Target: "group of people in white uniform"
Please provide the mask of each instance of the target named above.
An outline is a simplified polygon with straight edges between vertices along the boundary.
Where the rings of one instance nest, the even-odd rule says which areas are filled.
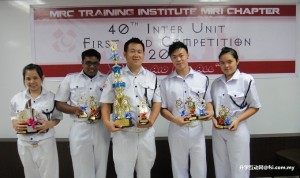
[[[129,111],[132,118],[132,126],[124,128],[111,120],[116,93],[112,85],[115,81],[113,73],[108,76],[98,71],[101,58],[100,53],[93,48],[82,52],[82,72],[68,74],[60,84],[55,94],[45,89],[42,84],[44,77],[41,67],[35,64],[29,64],[23,68],[23,79],[26,90],[15,95],[12,99],[10,105],[10,115],[13,127],[17,131],[18,143],[17,141],[19,155],[24,168],[25,178],[59,178],[59,167],[57,151],[53,128],[60,122],[63,113],[69,114],[73,122],[69,135],[70,149],[74,174],[74,178],[105,178],[106,174],[108,154],[111,136],[112,142],[113,158],[116,173],[118,178],[133,178],[135,171],[138,178],[150,178],[156,156],[155,133],[153,126],[159,114],[169,121],[168,138],[171,157],[173,178],[186,178],[190,176],[194,178],[207,178],[206,150],[203,124],[208,121],[213,121],[212,136],[215,172],[216,178],[246,178],[250,176],[249,170],[240,169],[240,165],[250,165],[250,153],[249,148],[250,136],[246,120],[258,111],[261,106],[253,77],[251,75],[240,72],[238,68],[239,62],[238,54],[234,49],[227,47],[222,48],[219,57],[220,68],[223,74],[210,85],[207,77],[200,72],[192,69],[189,65],[189,55],[187,45],[177,40],[169,46],[169,55],[175,70],[161,81],[157,83],[157,75],[143,67],[145,48],[144,44],[139,38],[132,38],[125,43],[123,55],[126,60],[126,66],[121,69],[120,73],[125,84],[124,93],[130,103]],[[28,121],[20,119],[19,112],[32,107],[32,117],[39,116],[39,120],[34,126],[34,133],[28,130]],[[146,116],[149,121],[145,124],[139,123],[140,113],[140,102],[147,100]],[[224,127],[221,115],[225,107],[230,119]],[[206,114],[200,117],[201,112]]]

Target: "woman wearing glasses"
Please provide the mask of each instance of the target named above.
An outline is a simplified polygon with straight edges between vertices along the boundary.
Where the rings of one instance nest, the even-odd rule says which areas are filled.
[[[33,64],[26,65],[23,70],[23,80],[27,89],[15,95],[10,102],[10,115],[13,127],[16,130],[18,139],[17,143],[19,155],[24,168],[25,178],[58,178],[59,174],[58,157],[56,143],[54,136],[54,131],[53,127],[57,125],[62,118],[62,113],[56,110],[54,98],[54,94],[43,87],[42,84],[44,77],[43,72],[40,66]]]
[[[223,75],[218,78],[212,83],[211,90],[212,101],[215,112],[215,117],[213,120],[212,138],[213,146],[213,152],[216,177],[219,178],[245,178],[249,177],[250,170],[243,169],[243,166],[250,165],[250,147],[249,149],[250,136],[246,120],[256,113],[261,106],[253,77],[251,75],[240,72],[238,68],[239,60],[237,52],[233,49],[228,47],[223,47],[219,55],[219,63]]]

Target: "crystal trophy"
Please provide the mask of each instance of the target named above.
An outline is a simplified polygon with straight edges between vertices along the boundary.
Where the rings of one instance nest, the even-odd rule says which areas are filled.
[[[118,65],[119,59],[119,55],[117,51],[117,43],[113,41],[110,41],[110,48],[112,52],[111,58],[114,62],[114,66],[112,67],[114,80],[112,87],[114,89],[115,93],[115,99],[113,105],[113,120],[118,126],[123,127],[129,127],[133,126],[132,120],[133,118],[130,112],[130,105],[128,97],[123,93],[126,83],[122,81],[121,71],[121,67],[122,66]]]
[[[227,107],[223,105],[222,104],[220,108],[219,108],[217,120],[218,126],[217,128],[222,129],[228,129],[232,122],[232,114],[231,116],[229,107]]]

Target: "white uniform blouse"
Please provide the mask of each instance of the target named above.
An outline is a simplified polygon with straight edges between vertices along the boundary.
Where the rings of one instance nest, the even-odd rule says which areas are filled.
[[[160,93],[159,87],[157,83],[157,78],[155,74],[142,67],[139,74],[136,76],[133,75],[127,66],[121,69],[122,81],[126,83],[123,93],[128,97],[130,105],[130,112],[133,117],[133,124],[136,125],[139,114],[139,101],[146,99],[145,93],[147,89],[147,95],[148,103],[152,103],[151,102],[153,98],[153,102],[161,102]],[[104,87],[102,96],[100,100],[101,103],[114,103],[115,97],[115,92],[112,86],[114,79],[113,73],[108,76],[108,77]],[[151,109],[148,106],[148,111],[147,116],[149,116]]]
[[[25,109],[25,106],[28,100],[31,99],[31,107],[35,109],[37,112],[41,114],[42,118],[47,119],[47,116],[42,112],[49,112],[53,110],[53,112],[50,116],[50,119],[56,118],[61,120],[63,117],[62,112],[59,111],[55,108],[54,93],[45,89],[46,88],[42,88],[42,93],[35,99],[32,98],[28,90],[26,90],[17,94],[11,99],[10,106],[10,114],[11,120],[17,119],[18,118],[18,114],[17,113]],[[18,139],[24,140],[27,141],[38,141],[46,139],[52,137],[54,137],[54,133],[55,133],[53,128],[50,128],[47,133],[43,133],[21,134],[17,134]]]
[[[236,118],[248,108],[251,107],[256,108],[260,108],[261,104],[259,98],[256,88],[255,82],[252,76],[248,74],[244,73],[241,73],[238,69],[234,74],[232,78],[230,80],[226,81],[225,76],[223,75],[216,79],[215,80],[212,84],[211,89],[211,94],[216,117],[218,117],[218,112],[221,105],[227,106],[229,108],[233,118]],[[248,105],[247,107],[241,108],[234,104],[234,103],[230,98],[231,95],[232,99],[237,103],[235,104],[241,105],[245,99],[245,103],[246,101]],[[245,98],[248,89],[251,79],[252,81],[246,99]]]

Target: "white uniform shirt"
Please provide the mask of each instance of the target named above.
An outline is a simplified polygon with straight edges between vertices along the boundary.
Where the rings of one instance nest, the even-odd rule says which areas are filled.
[[[83,71],[80,72],[67,75],[64,79],[60,84],[56,93],[55,100],[58,101],[65,102],[69,102],[71,106],[80,106],[81,104],[85,104],[88,106],[86,110],[87,114],[89,115],[91,110],[90,105],[91,107],[91,97],[94,103],[95,101],[98,108],[103,85],[107,77],[107,75],[103,74],[98,71],[96,75],[92,78],[89,78],[89,77],[85,75]],[[74,119],[79,118],[75,115],[69,115]],[[80,118],[81,121],[84,121],[84,119]]]
[[[242,73],[238,70],[234,73],[234,74],[232,78],[230,80],[226,81],[225,76],[223,75],[216,79],[215,80],[212,84],[211,89],[211,94],[215,111],[216,117],[218,117],[218,112],[221,105],[227,106],[230,110],[232,115],[233,115],[233,118],[236,118],[242,113],[249,107],[257,108],[261,108],[261,105],[256,88],[255,82],[252,76],[248,74]],[[247,102],[248,106],[248,107],[244,107],[243,109],[240,108],[234,104],[230,97],[231,96],[234,101],[239,105],[243,102],[251,80],[252,80],[252,82],[248,93],[245,102]]]
[[[31,107],[35,109],[38,113],[40,113],[42,118],[47,119],[47,116],[42,112],[48,112],[52,111],[54,112],[50,115],[50,119],[56,118],[61,120],[63,117],[62,112],[59,111],[55,109],[53,111],[54,106],[55,103],[54,98],[54,93],[45,89],[46,88],[42,88],[42,91],[40,95],[35,99],[32,98],[28,90],[26,90],[17,94],[11,99],[10,106],[10,114],[11,120],[17,119],[18,118],[18,114],[17,113],[25,109],[25,104],[26,106],[27,101],[31,99]],[[24,140],[27,141],[38,141],[46,139],[52,137],[54,137],[54,133],[55,133],[53,128],[50,128],[47,133],[43,133],[21,134],[17,134],[18,139]]]
[[[130,105],[130,112],[133,117],[133,124],[136,125],[137,119],[139,115],[139,102],[146,99],[145,94],[145,90],[147,90],[147,95],[148,101],[150,104],[153,97],[153,102],[161,102],[160,93],[159,87],[157,83],[157,78],[155,74],[142,67],[139,74],[136,76],[134,76],[127,66],[121,69],[121,80],[126,83],[123,93],[128,97]],[[114,103],[115,97],[115,92],[113,87],[112,89],[112,85],[114,81],[114,75],[112,72],[108,77],[104,87],[102,96],[100,100],[101,103]],[[148,108],[147,116],[149,116],[151,110]]]
[[[205,99],[205,103],[211,102],[211,98],[208,88],[206,93],[206,90],[208,83],[207,79],[205,75],[190,68],[188,75],[184,78],[178,75],[176,71],[175,71],[169,75],[165,78],[163,80],[161,83],[162,108],[166,108],[167,109],[175,116],[180,116],[181,114],[180,115],[181,110],[176,107],[176,101],[180,100],[185,103],[188,97],[192,97],[193,101],[197,101],[196,100],[198,97],[203,98],[203,97],[205,93],[204,101]],[[185,106],[185,111],[188,112],[187,105],[186,103]]]

